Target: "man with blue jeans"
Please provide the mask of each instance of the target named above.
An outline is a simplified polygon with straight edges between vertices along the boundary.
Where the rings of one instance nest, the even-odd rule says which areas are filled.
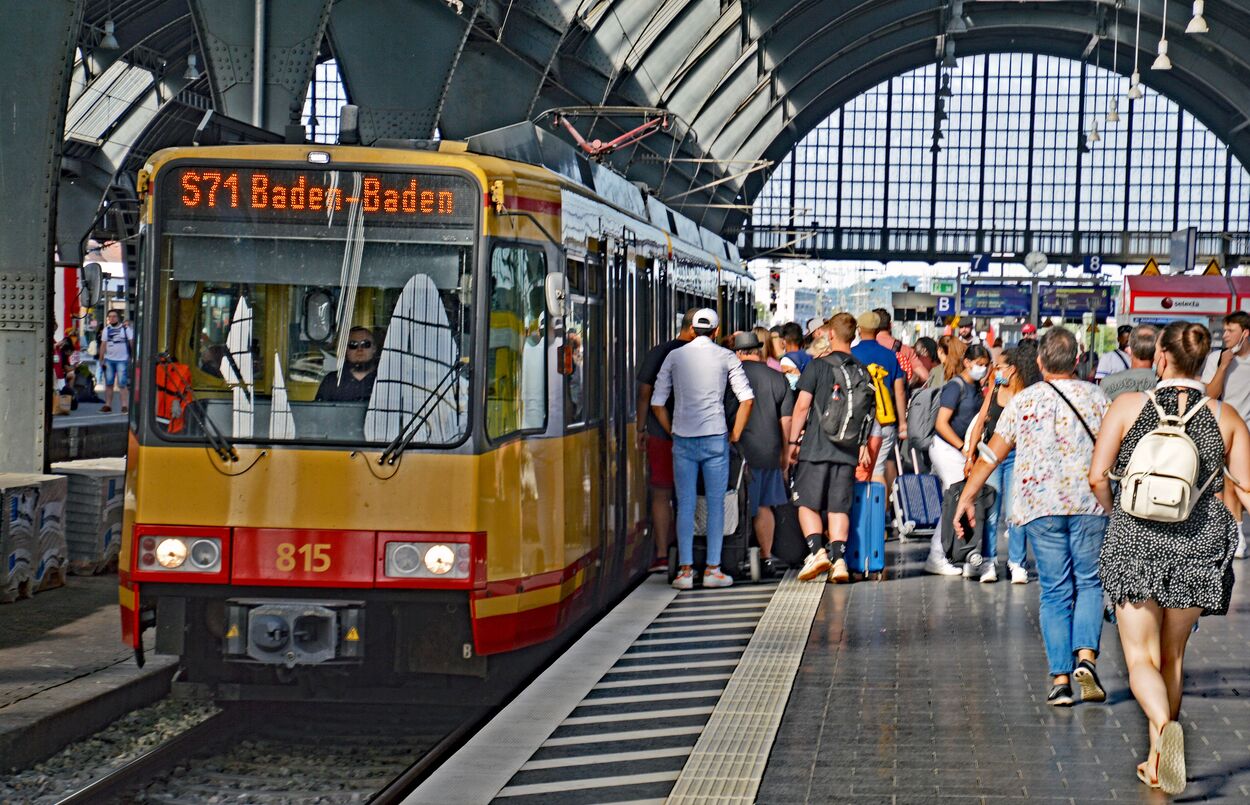
[[[1071,683],[1075,678],[1084,701],[1104,701],[1106,696],[1095,671],[1102,626],[1103,590],[1096,570],[1107,517],[1090,489],[1087,478],[1096,434],[1109,403],[1099,387],[1076,379],[1077,344],[1074,335],[1063,328],[1053,328],[1041,339],[1037,360],[1044,379],[1015,395],[1001,414],[989,446],[998,461],[980,458],[973,467],[955,514],[957,534],[962,514],[975,519],[973,500],[996,466],[1014,447],[1016,454],[1012,485],[1011,522],[1022,526],[1028,542],[1032,544],[1038,572],[1041,628],[1053,684],[1046,701],[1058,707],[1075,703]]]
[[[112,403],[114,384],[118,385],[122,413],[127,412],[129,378],[128,373],[130,359],[133,354],[134,336],[129,324],[122,324],[120,310],[111,310],[107,313],[106,324],[101,333],[99,357],[103,367],[103,378],[105,385],[105,402],[100,411],[106,413],[112,411]]]
[[[699,472],[703,474],[707,515],[707,565],[703,578],[703,587],[730,587],[733,580],[719,569],[724,527],[724,498],[729,478],[729,445],[738,441],[749,419],[755,397],[737,355],[715,343],[719,322],[716,311],[701,308],[692,318],[693,340],[683,348],[675,350],[666,357],[655,382],[650,406],[661,427],[673,436],[673,465],[677,507],[676,528],[680,569],[672,585],[679,590],[693,588],[693,553],[694,519]],[[724,399],[726,387],[731,387],[739,402],[732,433],[727,433]],[[670,393],[676,400],[671,420],[666,406]]]

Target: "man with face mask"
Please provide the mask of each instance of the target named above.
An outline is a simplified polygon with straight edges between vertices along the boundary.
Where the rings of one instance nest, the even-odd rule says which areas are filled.
[[[1223,334],[1224,349],[1217,354],[1213,351],[1208,357],[1202,378],[1207,385],[1207,395],[1214,399],[1219,399],[1229,404],[1245,419],[1250,415],[1250,314],[1243,311],[1237,311],[1224,317]],[[1237,522],[1239,537],[1235,557],[1242,560],[1246,554],[1246,540],[1242,518],[1242,506],[1236,496],[1230,493],[1225,500]]]

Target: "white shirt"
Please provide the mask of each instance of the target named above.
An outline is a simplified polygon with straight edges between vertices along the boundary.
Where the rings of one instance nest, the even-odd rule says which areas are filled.
[[[129,325],[119,323],[118,325],[105,325],[103,333],[103,338],[106,343],[105,359],[115,361],[129,360],[130,355],[129,343],[134,338],[132,330]]]
[[[699,336],[684,347],[671,352],[665,360],[654,385],[651,406],[665,406],[671,393],[675,399],[672,427],[672,435],[686,438],[721,435],[728,432],[724,402],[726,385],[730,385],[740,403],[755,398],[740,361],[734,353],[714,343],[707,336]]]
[[[1222,400],[1231,405],[1245,420],[1250,414],[1250,355],[1244,357],[1234,356],[1226,371]],[[1217,370],[1221,352],[1213,351],[1208,356],[1201,378],[1204,383],[1210,383]]]
[[[1131,355],[1125,350],[1118,349],[1101,355],[1095,373],[1095,379],[1100,380],[1112,374],[1131,368]]]

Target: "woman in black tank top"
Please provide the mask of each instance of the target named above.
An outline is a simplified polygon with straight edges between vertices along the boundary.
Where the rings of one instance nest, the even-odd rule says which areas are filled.
[[[1002,413],[1015,395],[1040,379],[1037,367],[1035,342],[1030,341],[1002,352],[996,362],[993,388],[987,395],[974,426],[968,452],[968,473],[977,458],[977,445],[989,442]],[[1014,450],[996,468],[987,483],[999,491],[994,505],[988,513],[982,552],[985,562],[982,568],[980,580],[987,583],[997,581],[997,536],[1000,523],[1007,523],[1008,547],[1008,570],[1012,583],[1023,584],[1028,582],[1028,573],[1025,567],[1027,549],[1023,528],[1010,524],[1011,491],[1014,456]]]

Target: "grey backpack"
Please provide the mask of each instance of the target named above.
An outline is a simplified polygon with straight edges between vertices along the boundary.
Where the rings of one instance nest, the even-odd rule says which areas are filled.
[[[912,448],[919,450],[927,450],[933,439],[937,417],[940,406],[941,388],[924,388],[914,393],[908,405],[906,414],[907,420],[907,439]]]

